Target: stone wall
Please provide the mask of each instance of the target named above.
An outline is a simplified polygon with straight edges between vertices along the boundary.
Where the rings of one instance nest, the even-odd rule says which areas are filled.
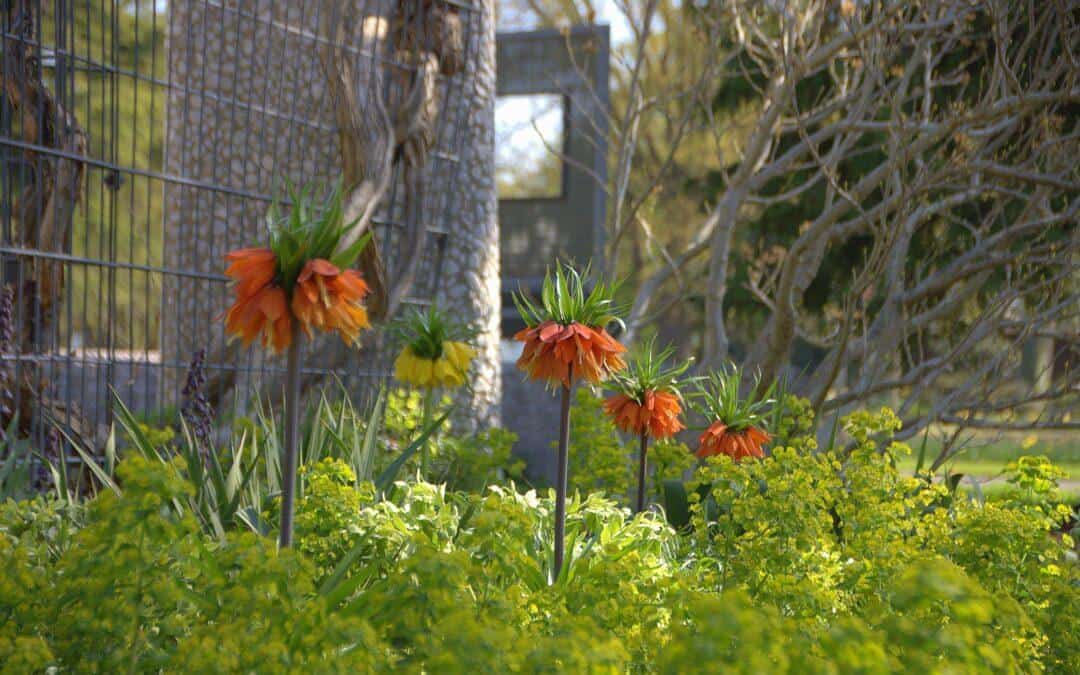
[[[479,11],[470,34],[466,72],[460,95],[452,97],[455,114],[450,123],[461,135],[461,173],[447,224],[450,234],[444,256],[442,277],[447,281],[438,285],[437,298],[453,315],[469,321],[479,333],[477,338],[478,354],[471,390],[459,393],[457,428],[498,426],[501,417],[502,373],[499,357],[500,317],[500,251],[494,164],[494,111],[496,91],[494,0],[472,0]]]
[[[260,223],[276,187],[284,177],[306,180],[330,178],[335,173],[336,149],[314,47],[315,13],[301,12],[301,2],[178,1],[170,3],[167,40],[170,87],[168,101],[165,171],[181,180],[166,184],[164,258],[166,268],[175,273],[165,278],[161,323],[166,390],[174,392],[182,374],[180,367],[197,348],[207,348],[217,366],[241,363],[246,369],[259,367],[259,354],[227,349],[219,316],[228,303],[227,288],[221,277],[225,252],[261,241]]]

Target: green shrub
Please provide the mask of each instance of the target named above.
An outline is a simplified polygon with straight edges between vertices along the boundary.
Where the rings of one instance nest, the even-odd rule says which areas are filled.
[[[437,453],[430,467],[431,474],[429,479],[437,483],[445,484],[449,491],[480,492],[490,485],[522,480],[525,465],[524,461],[512,455],[512,449],[517,440],[517,435],[504,429],[495,428],[464,436],[453,435],[452,431],[441,438],[437,449]]]
[[[170,425],[156,426],[144,423],[139,423],[138,427],[151,446],[158,448],[166,447],[176,439],[176,432]]]
[[[655,442],[648,449],[648,463],[651,473],[652,486],[651,491],[658,502],[662,500],[662,487],[665,480],[682,480],[695,465],[695,458],[690,448],[674,439],[663,439]]]
[[[314,588],[310,562],[291,552],[278,553],[272,541],[249,534],[232,536],[224,543],[205,538],[192,516],[171,507],[194,490],[178,478],[178,472],[136,454],[121,464],[118,474],[124,493],[104,492],[90,504],[86,524],[57,559],[47,566],[31,554],[40,545],[32,527],[0,538],[0,562],[6,570],[0,585],[0,654],[6,650],[5,668],[36,670],[49,664],[84,672],[152,671],[195,672],[294,672],[310,666],[365,669],[380,655],[372,632],[359,620],[329,612]]]
[[[885,410],[848,416],[839,423],[847,447],[817,451],[808,435],[797,435],[762,461],[711,460],[694,472],[693,484],[703,487],[686,534],[677,533],[655,512],[633,517],[610,496],[580,493],[567,507],[567,566],[554,585],[551,558],[552,495],[505,485],[461,493],[423,482],[400,481],[382,498],[340,458],[326,457],[304,468],[306,489],[297,505],[297,549],[279,552],[271,539],[247,532],[210,536],[193,515],[185,468],[136,454],[119,463],[116,491],[104,491],[84,508],[44,499],[0,505],[0,668],[5,671],[324,672],[838,673],[945,672],[1078,672],[1080,573],[1065,555],[1072,543],[1050,535],[1062,514],[1053,465],[1036,458],[1019,461],[1010,471],[1015,494],[985,504],[899,472],[896,462],[910,450],[888,439],[897,419]],[[656,453],[656,465],[665,477],[681,473],[687,462],[674,444]]]
[[[522,480],[525,463],[512,455],[512,448],[517,440],[516,434],[505,429],[495,428],[472,434],[456,434],[449,419],[434,436],[426,477],[433,482],[445,484],[450,491],[481,491],[489,485],[504,483],[508,480]],[[385,420],[385,442],[381,444],[376,464],[380,471],[390,464],[401,450],[419,434],[422,424],[422,395],[416,390],[394,389],[388,396]],[[405,465],[401,475],[415,476],[419,467],[419,456],[415,455]],[[451,403],[450,397],[444,397],[438,404],[441,409],[447,409]]]
[[[306,489],[298,505],[295,518],[297,549],[308,557],[316,566],[316,576],[320,579],[332,573],[340,560],[356,546],[361,534],[360,516],[363,505],[375,500],[374,486],[369,482],[362,483],[360,489],[354,489],[355,474],[342,460],[326,458],[315,465],[303,467]]]
[[[796,446],[803,450],[812,450],[811,443],[816,448],[816,442],[812,439],[816,426],[812,406],[810,400],[789,394],[783,394],[780,398],[780,403],[774,409],[770,425],[773,436],[774,445],[791,447]]]
[[[771,673],[1028,672],[1039,667],[1028,644],[1003,638],[987,641],[996,626],[1008,625],[1021,634],[1031,629],[1027,618],[1010,598],[998,598],[986,592],[956,566],[944,560],[926,559],[904,568],[891,583],[889,604],[869,605],[861,616],[839,615],[824,623],[820,618],[797,618],[755,601],[743,591],[729,591],[721,594],[691,593],[678,604],[671,638],[660,652],[658,671],[669,673]]]
[[[1079,602],[1077,566],[1064,561],[1071,541],[1058,542],[1049,531],[1068,510],[1056,502],[1055,473],[1046,462],[1028,459],[1019,462],[1014,482],[1025,487],[1025,498],[985,504],[951,496],[946,487],[900,474],[897,460],[911,451],[906,445],[887,442],[898,421],[888,409],[875,413],[858,412],[840,421],[853,447],[811,454],[777,446],[764,461],[736,463],[725,457],[714,458],[697,472],[695,484],[707,486],[707,497],[692,506],[699,585],[708,589],[739,588],[753,600],[782,607],[786,616],[809,621],[828,616],[860,614],[874,629],[904,631],[911,640],[920,639],[916,630],[958,622],[959,601],[933,602],[934,591],[962,586],[964,597],[978,598],[970,612],[984,617],[959,637],[948,631],[948,640],[961,641],[954,656],[958,663],[969,657],[1024,670],[1035,664],[1068,673],[1076,664],[1076,611],[1065,610],[1060,603]],[[935,633],[910,654],[892,653],[908,670],[928,667],[914,655],[943,638]],[[897,580],[927,566],[938,569],[941,579],[917,577],[904,592],[897,591]],[[909,627],[904,616],[919,615]]]
[[[624,443],[603,409],[603,399],[587,386],[579,386],[575,392],[570,421],[572,431],[569,448],[569,494],[576,492],[584,494],[600,491],[622,502],[627,502],[631,481],[630,447]],[[557,441],[551,444],[554,449],[557,445]]]
[[[31,499],[20,501],[9,500],[0,504],[0,539],[21,542],[24,550],[33,560],[42,565],[54,563],[70,546],[72,538],[81,526],[84,519],[84,510],[80,505],[38,496]]]

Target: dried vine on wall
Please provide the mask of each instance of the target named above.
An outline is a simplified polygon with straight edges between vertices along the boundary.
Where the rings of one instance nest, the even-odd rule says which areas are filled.
[[[13,330],[10,348],[21,354],[34,353],[49,349],[64,292],[63,262],[48,257],[47,253],[66,253],[69,247],[74,213],[83,191],[85,163],[76,158],[85,156],[87,148],[86,134],[73,114],[62,106],[43,81],[39,50],[36,43],[40,18],[40,3],[29,0],[8,0],[5,9],[8,33],[3,42],[2,90],[23,145],[23,158],[28,169],[21,174],[23,185],[12,207],[12,240],[18,247],[46,253],[22,260],[22,273],[18,279],[5,279],[5,284],[21,284],[15,295],[24,306],[14,310],[24,317]],[[22,429],[29,429],[33,420],[42,415],[58,415],[57,404],[45,400],[42,380],[33,376],[31,362],[23,363],[21,381],[9,385],[18,389],[18,395],[11,395],[19,403],[0,419],[6,427],[11,415],[18,414]]]

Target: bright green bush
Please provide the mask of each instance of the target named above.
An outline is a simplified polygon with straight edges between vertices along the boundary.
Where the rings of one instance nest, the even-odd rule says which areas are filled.
[[[326,458],[315,465],[303,467],[302,472],[305,476],[306,489],[299,502],[295,519],[297,548],[316,565],[318,579],[331,574],[340,560],[355,547],[363,534],[360,519],[362,506],[375,500],[375,491],[372,483],[362,483],[360,489],[354,489],[355,473],[341,460]]]
[[[426,476],[430,481],[445,484],[450,491],[482,491],[486,486],[508,480],[521,480],[525,463],[512,455],[512,448],[517,439],[517,435],[505,429],[495,428],[472,434],[456,434],[449,419],[436,434]],[[417,436],[422,426],[422,395],[416,390],[394,389],[388,395],[385,419],[386,436],[376,460],[377,469],[381,471],[397,457],[397,453]],[[414,477],[419,467],[419,455],[407,461],[402,473]],[[451,404],[450,397],[444,397],[439,404],[440,409],[447,409]]]
[[[575,392],[570,421],[572,431],[569,448],[569,468],[568,485],[570,494],[577,492],[584,494],[600,491],[621,501],[627,501],[631,482],[631,448],[625,444],[603,410],[603,399],[587,386],[579,386]],[[557,447],[557,441],[552,443],[552,448]]]
[[[662,439],[653,443],[648,449],[648,464],[651,474],[652,487],[651,491],[656,501],[662,502],[662,485],[665,480],[682,480],[695,464],[696,460],[690,448],[674,439]]]
[[[17,540],[21,542],[26,553],[39,564],[45,565],[53,562],[70,547],[72,538],[81,526],[84,518],[84,509],[78,505],[38,496],[32,499],[20,501],[9,500],[0,504],[0,539]]]
[[[297,550],[278,552],[272,539],[251,533],[208,534],[187,506],[194,489],[182,468],[134,455],[119,463],[118,492],[104,491],[84,509],[42,499],[0,506],[0,670],[31,673],[52,667],[69,672],[440,672],[709,673],[1078,672],[1080,575],[1050,531],[1060,517],[1054,467],[1039,459],[1024,459],[1011,469],[1016,494],[985,504],[899,473],[895,462],[909,450],[887,438],[897,423],[888,411],[847,416],[837,450],[815,451],[812,439],[797,434],[763,461],[712,460],[693,474],[705,496],[692,506],[692,528],[679,535],[655,512],[633,517],[608,496],[581,493],[568,507],[567,568],[552,585],[551,550],[552,496],[505,485],[461,493],[426,483],[398,482],[382,499],[338,457],[305,466],[304,492],[297,505]],[[656,454],[664,476],[676,475],[687,464],[674,444]]]
[[[176,437],[176,431],[170,426],[157,426],[144,423],[139,423],[139,428],[150,444],[154,447],[165,447],[174,441]]]
[[[313,665],[365,669],[381,654],[370,629],[358,619],[329,612],[314,589],[310,562],[291,552],[278,553],[272,541],[247,533],[219,543],[205,538],[191,514],[180,514],[171,504],[180,503],[193,487],[177,479],[177,472],[140,456],[132,456],[119,467],[122,495],[104,492],[91,503],[85,526],[51,565],[33,556],[40,543],[34,528],[0,537],[0,562],[6,570],[0,585],[0,650],[8,653],[4,667],[27,673],[52,664],[84,672],[166,671],[179,672],[297,672]]]
[[[1024,498],[988,504],[952,496],[945,487],[902,475],[895,466],[911,449],[887,440],[899,422],[888,409],[876,413],[858,412],[840,421],[853,446],[814,454],[778,446],[764,461],[735,463],[725,457],[714,458],[697,472],[696,483],[707,486],[707,498],[693,505],[693,533],[701,586],[708,589],[740,588],[754,601],[780,606],[788,617],[814,622],[825,616],[860,615],[875,630],[905,631],[914,648],[890,641],[890,662],[917,669],[929,666],[916,655],[938,641],[941,648],[956,648],[951,658],[972,667],[965,659],[982,659],[1005,670],[1044,666],[1071,673],[1076,667],[1076,604],[1079,600],[1077,566],[1063,561],[1072,542],[1054,540],[1049,531],[1069,510],[1055,502],[1055,472],[1045,461],[1022,459],[1011,480],[1025,489]],[[953,590],[974,603],[969,611],[949,595]],[[949,597],[935,603],[935,590]],[[974,625],[960,629],[960,618]],[[941,578],[926,576],[931,567]],[[915,629],[931,631],[924,639]]]
[[[524,461],[512,455],[512,448],[518,437],[515,433],[499,428],[494,428],[469,435],[459,436],[449,432],[440,439],[437,453],[431,463],[429,480],[446,485],[448,490],[475,492],[483,491],[487,486],[508,480],[521,481],[525,466]]]
[[[775,407],[771,423],[774,445],[790,447],[797,447],[802,450],[812,450],[817,445],[812,436],[815,430],[814,415],[810,401],[790,394],[784,394],[779,397],[781,403]]]
[[[871,604],[859,615],[841,614],[823,622],[822,617],[799,619],[757,602],[741,590],[716,594],[694,593],[684,598],[677,611],[672,635],[659,656],[659,671],[675,673],[762,673],[1031,672],[1040,668],[1028,644],[1015,642],[1003,637],[987,641],[996,626],[1009,625],[1021,632],[1031,629],[1027,618],[1012,600],[993,597],[954,565],[945,560],[928,558],[903,569],[892,585],[889,604]]]

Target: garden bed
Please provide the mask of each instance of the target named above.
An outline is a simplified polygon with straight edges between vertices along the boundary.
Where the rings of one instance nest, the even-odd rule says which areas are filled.
[[[821,449],[802,431],[806,420],[789,419],[768,458],[740,463],[723,456],[706,461],[692,474],[690,520],[682,529],[668,524],[660,504],[634,517],[623,494],[577,493],[568,506],[566,562],[556,571],[550,554],[554,493],[499,479],[501,467],[474,464],[482,456],[510,462],[505,439],[487,434],[484,448],[448,432],[439,438],[430,465],[458,489],[411,479],[417,467],[408,461],[396,482],[379,483],[385,466],[418,425],[416,404],[393,396],[368,470],[351,451],[367,437],[364,421],[328,404],[307,426],[293,550],[277,550],[275,490],[246,474],[265,475],[278,430],[250,422],[248,440],[220,455],[226,474],[218,495],[211,474],[195,480],[182,452],[146,446],[146,437],[121,440],[119,468],[91,501],[40,498],[0,505],[0,616],[0,660],[7,672],[70,671],[273,672],[913,672],[1076,672],[1080,653],[1078,570],[1067,558],[1071,541],[1051,534],[1067,515],[1054,484],[1059,473],[1046,460],[1023,460],[1010,470],[1011,494],[982,503],[896,469],[911,450],[886,440],[895,419],[889,413],[858,413],[843,420],[843,438],[857,441],[851,450]],[[232,521],[211,516],[227,495],[241,495]],[[448,468],[458,462],[470,463],[467,481]],[[579,461],[605,462],[582,448]],[[587,440],[600,437],[578,416]],[[239,451],[241,470],[228,469]]]

